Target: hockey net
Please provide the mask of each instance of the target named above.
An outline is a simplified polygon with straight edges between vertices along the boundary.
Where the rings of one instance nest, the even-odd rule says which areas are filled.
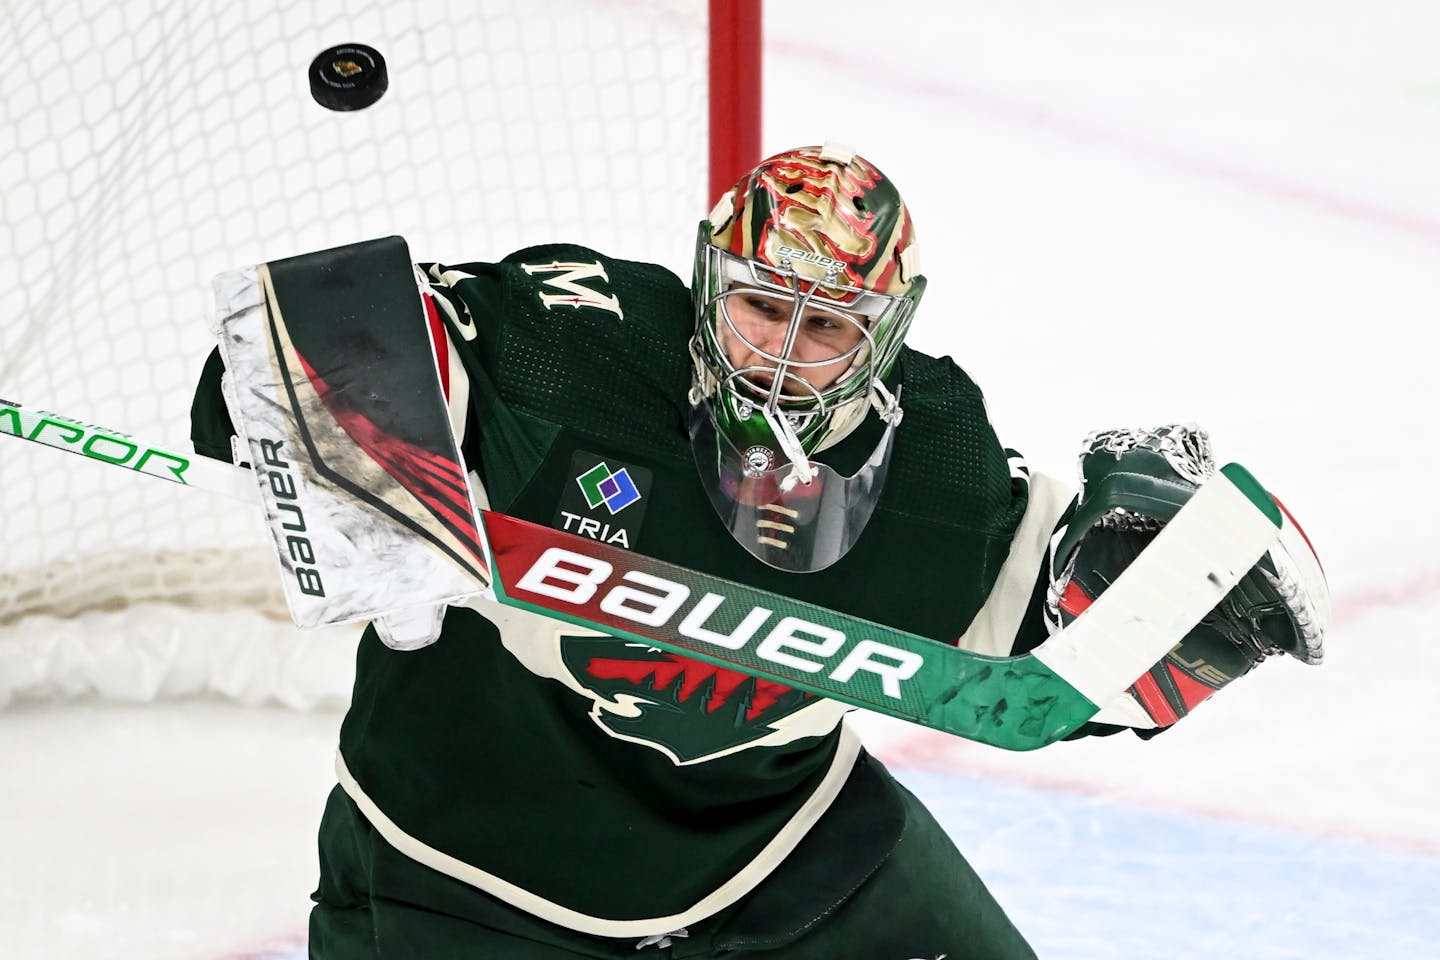
[[[688,273],[692,226],[707,209],[707,14],[694,0],[510,2],[205,4],[179,0],[34,0],[4,6],[0,84],[0,396],[169,445],[187,448],[190,391],[214,339],[209,280],[226,269],[388,234],[402,234],[416,258],[458,262],[491,259],[533,243],[561,238]],[[16,699],[92,696],[130,700],[210,694],[303,707],[341,703],[348,695],[355,627],[303,634],[290,626],[257,510],[1,437],[0,707]],[[343,114],[322,109],[308,94],[307,67],[322,49],[353,40],[380,48],[388,63],[389,91],[371,108]]]

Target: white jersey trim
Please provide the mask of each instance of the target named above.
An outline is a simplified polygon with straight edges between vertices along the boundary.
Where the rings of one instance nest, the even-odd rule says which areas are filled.
[[[983,606],[956,645],[962,649],[991,656],[1009,656],[1023,620],[1055,526],[1071,499],[1072,493],[1063,483],[1047,475],[1036,473],[1029,477],[1026,509],[1012,539],[1009,553]]]
[[[337,750],[336,771],[338,782],[368,821],[392,847],[420,863],[481,890],[539,918],[589,935],[611,937],[647,936],[671,932],[704,919],[737,902],[766,879],[795,848],[833,802],[847,780],[860,751],[860,737],[848,726],[842,726],[835,756],[825,776],[810,797],[752,861],[715,890],[681,912],[664,917],[624,920],[596,917],[567,908],[428,845],[406,833],[380,810],[350,773],[342,755]]]

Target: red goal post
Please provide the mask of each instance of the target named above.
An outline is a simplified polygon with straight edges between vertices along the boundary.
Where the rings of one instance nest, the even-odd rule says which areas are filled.
[[[213,340],[209,280],[225,269],[378,236],[403,234],[417,257],[457,262],[495,258],[532,243],[567,239],[630,258],[663,262],[688,280],[693,228],[723,187],[759,158],[760,0],[672,0],[587,0],[397,3],[309,0],[283,5],[283,14],[249,19],[244,5],[188,0],[52,0],[10,13],[0,47],[7,70],[0,87],[0,390],[1,396],[180,447],[187,443],[189,394]],[[301,635],[289,625],[257,515],[243,506],[198,496],[24,443],[0,445],[0,706],[17,699],[96,695],[131,700],[198,693],[309,706],[345,697],[353,636]],[[318,51],[343,42],[367,42],[387,58],[390,90],[368,110],[327,112],[309,97],[307,67]]]
[[[709,0],[709,53],[709,150],[710,164],[708,197],[712,202],[762,158],[760,146],[763,76],[762,38],[763,40],[762,0]]]

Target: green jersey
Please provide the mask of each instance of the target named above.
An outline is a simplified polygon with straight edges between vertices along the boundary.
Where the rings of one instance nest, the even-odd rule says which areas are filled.
[[[413,858],[552,922],[597,935],[623,935],[637,921],[678,929],[735,901],[773,871],[836,797],[860,754],[854,735],[842,724],[843,704],[518,610],[480,602],[449,609],[439,641],[415,652],[391,651],[368,629],[360,644],[353,701],[342,727],[338,766],[342,786],[385,839]],[[824,571],[794,575],[766,566],[735,541],[716,515],[698,476],[686,430],[693,317],[690,295],[676,276],[654,265],[614,260],[575,245],[526,249],[499,262],[424,266],[449,337],[436,346],[476,488],[495,510],[949,643],[962,636],[995,582],[1027,503],[1028,481],[993,435],[979,390],[954,363],[905,350],[893,375],[903,387],[903,414],[882,499],[853,549]],[[195,440],[199,451],[229,457],[229,428],[212,368],[197,395]],[[875,417],[819,458],[848,473],[873,451],[882,426]],[[1046,634],[1035,595],[1016,646],[1034,645]]]

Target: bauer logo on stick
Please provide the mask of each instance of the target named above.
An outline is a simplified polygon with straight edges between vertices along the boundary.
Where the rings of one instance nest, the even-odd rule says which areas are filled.
[[[366,108],[380,99],[388,88],[388,74],[383,56],[372,47],[363,44],[349,43],[330,48],[320,53],[312,62],[309,69],[310,90],[315,101],[325,108],[336,111],[351,111]]]

